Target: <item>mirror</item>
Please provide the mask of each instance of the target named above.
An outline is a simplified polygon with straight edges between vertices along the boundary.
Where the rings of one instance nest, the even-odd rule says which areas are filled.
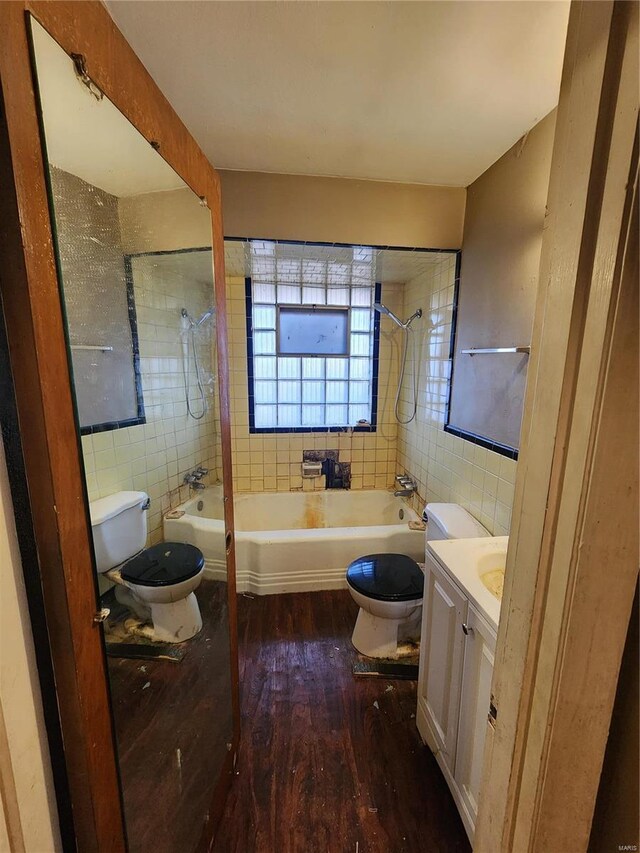
[[[31,22],[59,277],[94,546],[97,609],[107,616],[102,624],[129,850],[193,851],[202,844],[218,778],[233,738],[232,691],[223,497],[223,471],[217,373],[216,332],[210,211],[102,93],[76,73],[75,64],[38,23]]]

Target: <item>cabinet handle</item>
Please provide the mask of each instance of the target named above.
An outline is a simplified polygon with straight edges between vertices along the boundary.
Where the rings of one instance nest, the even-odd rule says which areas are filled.
[[[473,635],[474,631],[473,628],[465,623],[462,623],[462,629],[465,635]]]

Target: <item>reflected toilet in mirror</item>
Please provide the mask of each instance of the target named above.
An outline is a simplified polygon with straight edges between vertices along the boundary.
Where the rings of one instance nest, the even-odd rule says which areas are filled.
[[[200,549],[188,544],[165,542],[146,548],[148,497],[144,492],[124,491],[90,502],[90,512],[97,571],[114,584],[115,600],[133,615],[125,620],[124,633],[158,642],[177,643],[189,640],[202,629],[202,620],[197,600],[194,592],[200,584],[204,569],[204,558]]]
[[[206,839],[216,786],[233,739],[232,688],[224,521],[220,531],[220,548],[204,553],[182,525],[174,525],[168,537],[164,526],[183,513],[178,508],[197,494],[223,518],[223,461],[217,376],[216,327],[210,210],[106,97],[77,78],[72,60],[38,24],[31,22],[59,279],[94,552],[97,611],[101,614],[128,844],[130,851],[160,850],[178,853],[197,849]],[[161,810],[148,806],[160,800]]]

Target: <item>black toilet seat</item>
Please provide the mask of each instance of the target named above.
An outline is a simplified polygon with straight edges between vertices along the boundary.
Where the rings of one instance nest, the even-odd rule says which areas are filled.
[[[204,558],[202,552],[194,546],[186,543],[164,542],[145,549],[123,565],[120,573],[123,580],[136,585],[152,587],[170,586],[188,580],[200,572],[204,566]]]
[[[351,563],[347,570],[347,583],[356,591],[370,598],[385,601],[405,601],[418,600],[423,597],[424,575],[417,563],[408,556],[401,554],[374,554],[361,557]]]

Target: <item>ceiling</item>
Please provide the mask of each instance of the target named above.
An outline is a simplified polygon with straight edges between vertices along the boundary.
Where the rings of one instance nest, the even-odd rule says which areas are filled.
[[[123,33],[216,168],[331,176],[459,186],[468,186],[557,104],[569,4],[566,0],[525,0],[424,2],[303,2],[291,0],[257,2],[107,0],[107,7]]]
[[[41,26],[33,21],[33,40],[48,160],[54,165],[117,197],[186,187],[185,183],[132,125],[106,97],[98,100],[76,76],[72,60]]]

